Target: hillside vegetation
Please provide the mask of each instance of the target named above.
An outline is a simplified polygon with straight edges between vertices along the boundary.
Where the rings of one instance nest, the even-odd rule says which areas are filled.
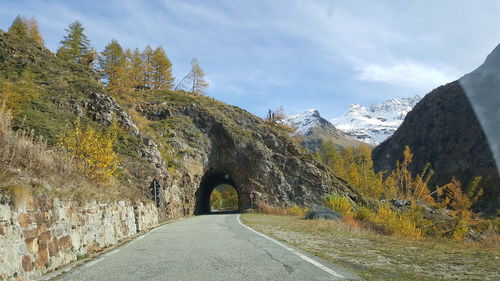
[[[198,60],[192,59],[190,72],[176,83],[172,73],[172,65],[163,48],[147,46],[143,51],[124,49],[113,39],[101,53],[92,48],[79,22],[70,25],[58,51],[54,54],[44,47],[38,37],[17,28],[8,33],[0,30],[0,100],[6,104],[2,108],[4,140],[2,175],[6,179],[2,185],[7,189],[15,185],[23,185],[29,188],[40,186],[39,191],[45,194],[66,194],[83,198],[122,198],[151,199],[150,182],[156,178],[163,187],[158,205],[171,216],[189,215],[195,212],[200,187],[207,172],[226,172],[233,175],[242,187],[238,192],[242,206],[250,207],[247,187],[255,188],[261,204],[273,212],[289,206],[283,213],[302,214],[314,204],[324,204],[345,216],[347,221],[384,234],[414,237],[440,237],[458,240],[468,239],[479,240],[497,236],[498,220],[473,213],[471,208],[483,193],[478,179],[464,185],[454,177],[450,182],[435,188],[427,184],[434,175],[428,165],[416,173],[411,172],[413,153],[407,146],[392,173],[374,172],[370,147],[364,146],[338,151],[336,144],[325,142],[314,157],[296,144],[301,141],[290,137],[288,128],[273,120],[265,121],[239,108],[225,104],[203,94],[208,87]],[[11,146],[12,139],[25,146]],[[27,20],[20,18],[16,24],[22,24]]]
[[[239,108],[225,104],[203,94],[208,85],[203,78],[204,74],[196,59],[191,62],[191,71],[177,83],[173,83],[172,66],[162,47],[147,47],[142,51],[124,49],[113,39],[101,53],[92,48],[80,23],[76,22],[70,25],[56,55],[29,36],[16,31],[0,33],[0,98],[12,114],[11,129],[16,132],[29,131],[33,138],[41,138],[48,148],[62,151],[75,162],[78,173],[98,186],[116,186],[139,199],[152,198],[150,184],[155,178],[161,185],[158,205],[171,217],[191,214],[195,211],[198,191],[206,172],[223,170],[234,176],[241,188],[239,193],[245,208],[251,205],[242,186],[255,186],[260,199],[278,205],[321,203],[323,194],[336,190],[349,193],[354,198],[360,197],[340,179],[325,173],[325,168],[295,142],[288,134],[287,130],[272,122],[267,122]],[[98,187],[102,194],[113,196],[111,189]],[[19,183],[30,186],[31,182],[17,179]],[[284,160],[292,169],[284,169]],[[72,48],[75,44],[82,48]]]

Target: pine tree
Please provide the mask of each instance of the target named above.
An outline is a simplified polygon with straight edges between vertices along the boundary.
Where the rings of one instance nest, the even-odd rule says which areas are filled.
[[[93,50],[90,45],[90,41],[84,33],[84,29],[82,25],[79,21],[74,21],[76,22],[71,23],[67,29],[65,29],[68,33],[61,42],[62,46],[57,50],[57,56],[64,60],[72,62],[86,65],[91,66],[92,62],[94,58]]]
[[[123,83],[126,79],[125,74],[125,55],[123,50],[121,46],[117,41],[113,39],[105,48],[101,53],[99,57],[99,63],[101,72],[106,85],[112,93],[117,93],[122,87]]]
[[[174,80],[172,73],[172,65],[170,61],[166,55],[162,47],[158,46],[154,51],[151,61],[152,71],[152,89],[172,89]]]
[[[28,30],[25,19],[19,15],[17,15],[15,19],[11,25],[8,31],[9,33],[17,36],[21,38],[27,38],[28,36]]]
[[[40,46],[45,46],[45,43],[43,38],[40,32],[38,23],[34,17],[31,18],[25,21],[27,29],[27,37],[33,40]]]
[[[143,86],[147,88],[152,88],[153,86],[153,66],[152,61],[154,52],[150,45],[147,45],[143,52],[142,51],[141,57],[143,65]]]

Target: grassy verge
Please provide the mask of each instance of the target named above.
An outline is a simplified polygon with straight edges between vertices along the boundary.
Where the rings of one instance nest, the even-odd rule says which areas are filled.
[[[277,216],[257,214],[245,214],[241,217],[243,222],[257,230],[353,271],[366,280],[500,280],[500,251],[498,247],[493,249],[485,249],[473,243],[422,239],[409,239],[379,235],[366,230],[348,227],[345,223],[321,220],[307,220],[294,216]]]

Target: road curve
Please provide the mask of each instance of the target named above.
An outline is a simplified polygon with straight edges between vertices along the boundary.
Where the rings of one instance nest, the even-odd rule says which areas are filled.
[[[345,270],[325,261],[307,254],[281,242],[276,241],[241,224],[237,214],[220,214],[200,216],[182,220],[160,227],[147,234],[112,252],[74,269],[57,280],[104,280],[108,281],[117,280],[145,281],[156,280],[194,281],[225,280],[273,281],[284,280],[310,281],[321,280],[355,280],[355,276]]]

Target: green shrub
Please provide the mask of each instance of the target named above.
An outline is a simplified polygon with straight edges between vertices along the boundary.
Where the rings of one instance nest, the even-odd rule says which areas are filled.
[[[78,260],[82,260],[87,258],[87,256],[88,255],[79,253],[77,254],[76,255],[76,259]]]

